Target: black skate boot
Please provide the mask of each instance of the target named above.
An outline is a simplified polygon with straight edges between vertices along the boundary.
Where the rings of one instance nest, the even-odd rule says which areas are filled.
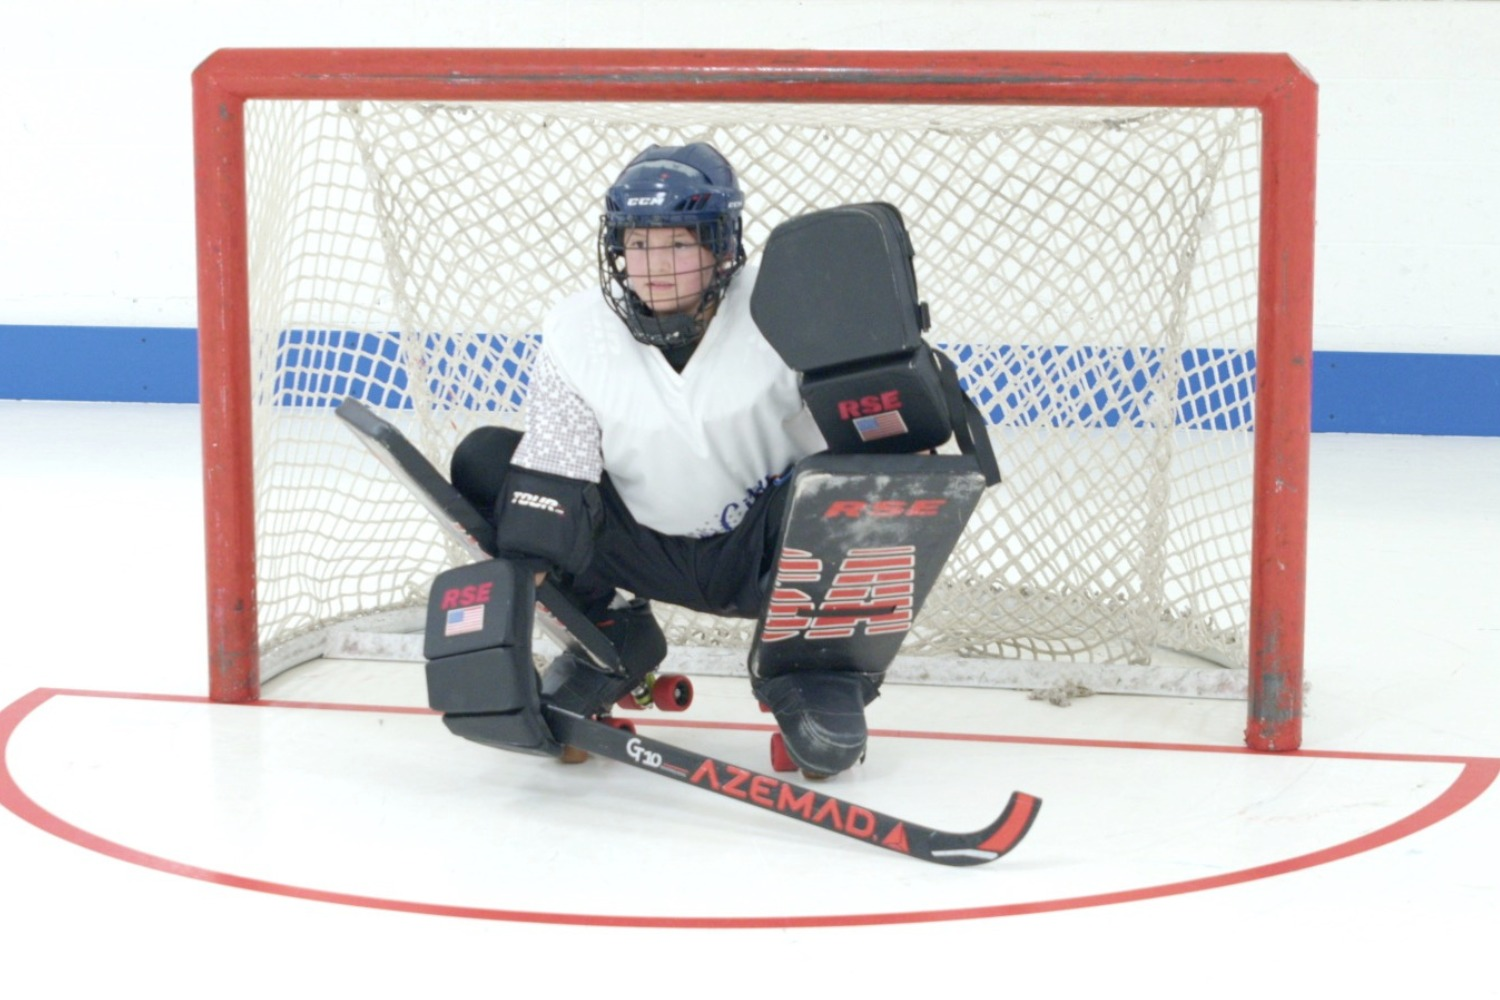
[[[593,622],[618,652],[624,675],[608,674],[570,653],[561,654],[542,672],[541,695],[543,702],[586,717],[604,716],[619,699],[631,693],[665,658],[667,650],[666,640],[646,600],[632,599],[611,606]],[[567,763],[579,762],[588,756],[568,746],[562,758]]]
[[[757,681],[753,691],[773,714],[779,726],[788,755],[807,778],[816,780],[834,776],[861,761],[865,753],[867,734],[864,707],[878,696],[879,679],[858,671],[795,670],[776,677]]]

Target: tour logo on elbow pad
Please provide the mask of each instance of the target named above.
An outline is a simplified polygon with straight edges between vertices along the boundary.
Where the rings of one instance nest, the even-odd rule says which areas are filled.
[[[567,572],[579,572],[592,558],[593,533],[597,530],[598,513],[597,490],[592,484],[559,476],[513,467],[508,474],[510,481],[503,493],[504,501],[496,515],[496,553],[516,557],[539,559]]]
[[[514,490],[510,497],[511,503],[515,505],[528,508],[566,518],[568,512],[562,503],[555,498],[523,490]]]

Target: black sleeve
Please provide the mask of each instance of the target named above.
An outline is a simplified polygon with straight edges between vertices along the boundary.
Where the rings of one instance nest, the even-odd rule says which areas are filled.
[[[495,510],[497,555],[540,563],[536,569],[556,567],[570,573],[580,573],[592,559],[595,536],[602,520],[602,508],[597,486],[587,481],[541,472],[512,465],[508,471]]]

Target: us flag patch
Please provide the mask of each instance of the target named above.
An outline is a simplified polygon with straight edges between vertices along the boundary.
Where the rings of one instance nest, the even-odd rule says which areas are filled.
[[[444,636],[449,637],[462,634],[477,632],[483,629],[484,621],[484,605],[480,604],[451,610],[446,613]]]
[[[853,420],[854,428],[862,441],[867,442],[907,433],[908,429],[899,411],[892,410],[869,416],[858,417]]]

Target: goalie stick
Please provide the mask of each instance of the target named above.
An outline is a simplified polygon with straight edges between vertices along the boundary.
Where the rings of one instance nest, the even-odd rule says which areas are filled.
[[[1027,834],[1042,801],[1024,792],[1013,792],[1002,814],[988,826],[970,833],[954,833],[923,826],[670,744],[643,737],[625,729],[543,705],[544,717],[558,742],[667,777],[888,850],[945,866],[973,866],[993,861],[1013,849]],[[492,557],[480,538],[487,538],[487,526],[477,512],[393,426],[350,397],[335,412],[475,561]],[[607,672],[620,670],[612,647],[587,618],[547,582],[537,589],[537,623],[561,646],[586,656]]]
[[[338,405],[335,413],[390,472],[430,512],[452,540],[475,562],[493,557],[493,529],[475,509],[396,427],[378,416],[351,396]],[[587,617],[562,595],[550,581],[544,581],[537,587],[537,623],[545,634],[565,650],[587,660],[606,673],[623,674],[616,651]]]
[[[956,833],[920,825],[687,749],[640,736],[631,731],[544,705],[545,717],[558,741],[708,791],[869,844],[925,861],[947,866],[974,866],[996,860],[1014,848],[1027,834],[1040,808],[1040,798],[1014,791],[1000,816],[984,828],[968,833]]]

